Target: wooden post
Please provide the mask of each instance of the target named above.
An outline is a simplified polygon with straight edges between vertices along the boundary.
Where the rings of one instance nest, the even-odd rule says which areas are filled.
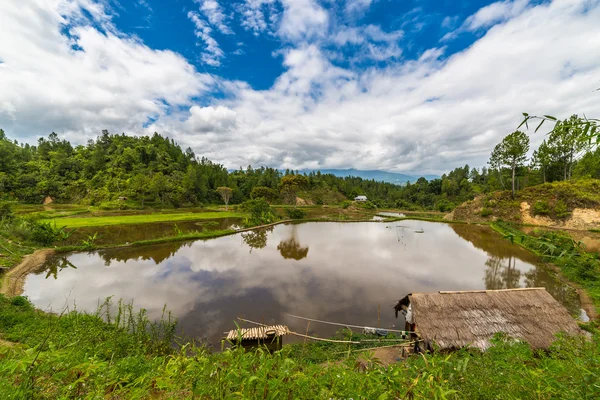
[[[306,331],[306,337],[304,338],[303,349],[305,348],[307,340],[309,330],[310,322],[311,321],[308,321]]]

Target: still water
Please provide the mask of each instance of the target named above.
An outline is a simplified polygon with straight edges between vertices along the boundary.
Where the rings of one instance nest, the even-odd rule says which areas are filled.
[[[283,323],[298,332],[306,332],[306,322],[290,318],[287,313],[363,326],[377,326],[377,309],[381,306],[381,328],[403,327],[402,317],[395,319],[392,305],[409,292],[448,290],[491,289],[543,286],[575,315],[580,310],[577,292],[540,265],[534,256],[484,226],[454,225],[416,221],[403,221],[393,223],[308,223],[277,226],[268,230],[242,233],[210,240],[72,254],[53,259],[44,270],[28,276],[24,292],[37,307],[56,311],[75,303],[78,310],[94,311],[100,301],[109,296],[126,300],[146,309],[151,317],[160,317],[164,304],[179,318],[179,328],[184,335],[202,338],[215,346],[225,331],[232,329],[237,316],[266,323]],[[311,322],[309,334],[324,336],[332,335],[336,328]]]

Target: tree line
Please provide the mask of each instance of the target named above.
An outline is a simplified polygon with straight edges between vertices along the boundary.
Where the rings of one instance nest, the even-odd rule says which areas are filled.
[[[298,196],[314,204],[336,204],[363,194],[379,207],[397,207],[407,209],[433,209],[447,211],[481,193],[511,188],[514,184],[515,189],[550,181],[582,177],[600,178],[600,151],[585,143],[585,129],[578,125],[578,117],[558,123],[527,164],[529,138],[519,130],[507,136],[493,151],[488,166],[482,168],[458,167],[437,179],[420,178],[416,182],[399,185],[354,177],[342,177],[316,172],[302,174],[292,170],[281,171],[270,167],[248,167],[230,171],[222,165],[196,155],[191,148],[183,149],[173,140],[155,133],[151,136],[131,136],[104,131],[95,139],[84,145],[74,145],[52,133],[46,138],[40,138],[36,145],[12,142],[0,128],[0,199],[39,204],[48,196],[61,203],[78,203],[98,206],[117,207],[126,203],[154,207],[180,207],[210,204],[239,204],[251,199],[263,198],[273,204],[295,204]]]

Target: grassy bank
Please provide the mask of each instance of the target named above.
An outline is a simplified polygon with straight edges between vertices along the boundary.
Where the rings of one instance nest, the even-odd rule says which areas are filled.
[[[56,222],[56,224],[68,228],[118,225],[133,224],[140,224],[158,222],[168,222],[187,221],[207,219],[226,218],[232,218],[243,217],[244,213],[226,211],[220,212],[184,213],[151,214],[133,215],[119,215],[113,216],[61,218],[59,220],[51,219],[42,220],[42,222]]]
[[[491,224],[491,227],[516,244],[520,245],[558,267],[567,279],[581,286],[591,298],[596,309],[600,311],[600,259],[598,254],[589,253],[577,242],[570,237],[560,232],[543,232],[536,236],[526,234],[518,229],[516,225],[500,222]]]
[[[596,334],[590,342],[566,337],[560,339],[549,352],[534,352],[527,346],[498,340],[496,345],[485,353],[462,351],[451,354],[429,354],[412,356],[404,362],[383,367],[371,355],[352,352],[339,355],[341,361],[325,367],[302,355],[301,348],[287,347],[272,355],[262,351],[246,352],[236,349],[213,354],[192,344],[171,347],[173,322],[151,324],[143,314],[137,315],[127,306],[116,307],[110,316],[110,323],[105,322],[109,308],[104,305],[97,314],[89,315],[71,311],[61,315],[47,314],[35,310],[25,298],[17,297],[10,299],[0,296],[0,336],[14,345],[0,344],[0,398],[117,398],[138,399],[197,398],[202,399],[253,398],[261,399],[368,398],[390,399],[399,398],[439,399],[488,398],[598,398],[600,394],[600,337]],[[315,345],[309,344],[306,349],[311,353]]]

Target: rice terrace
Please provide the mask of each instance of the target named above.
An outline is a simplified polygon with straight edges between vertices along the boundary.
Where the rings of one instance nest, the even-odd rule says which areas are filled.
[[[369,0],[180,0],[176,5],[156,0],[121,2],[109,0],[5,0],[0,7],[0,143],[0,399],[600,399],[600,132],[598,115],[600,63],[594,58],[600,38],[600,2],[580,0],[453,2]]]

